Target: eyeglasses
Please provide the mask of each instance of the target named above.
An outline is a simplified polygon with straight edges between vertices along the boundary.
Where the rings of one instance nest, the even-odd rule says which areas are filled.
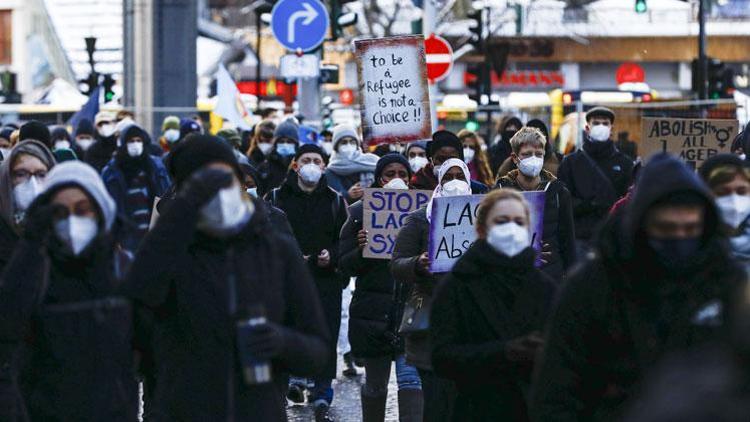
[[[16,170],[12,172],[13,179],[15,183],[23,183],[27,181],[32,177],[43,180],[46,176],[48,172],[47,170],[39,170],[35,172],[30,172],[26,170],[20,169],[21,170]]]

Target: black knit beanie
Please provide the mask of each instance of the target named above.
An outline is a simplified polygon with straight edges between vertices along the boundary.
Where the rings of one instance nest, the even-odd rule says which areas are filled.
[[[396,152],[390,152],[381,157],[378,161],[376,165],[375,172],[375,177],[376,183],[381,178],[383,170],[390,164],[394,163],[398,163],[403,165],[406,169],[411,180],[412,175],[411,167],[407,159],[402,155]]]
[[[49,148],[51,147],[51,135],[47,126],[41,122],[33,120],[21,126],[19,136],[19,142],[24,140],[33,139],[39,141]]]
[[[167,162],[167,167],[177,186],[181,186],[190,176],[194,172],[198,170],[205,165],[214,162],[226,163],[234,169],[235,173],[240,180],[244,179],[243,173],[239,166],[237,159],[231,147],[222,139],[216,136],[199,134],[190,134],[182,141],[176,145],[169,155]]]
[[[299,148],[298,146],[295,156],[295,160],[299,159],[299,157],[306,153],[316,153],[321,155],[321,157],[325,157],[323,150],[318,146],[314,144],[302,144]]]
[[[445,130],[441,130],[434,133],[431,141],[428,146],[428,156],[432,158],[439,149],[443,147],[449,147],[454,148],[458,152],[459,158],[463,160],[463,147],[462,143],[454,133]]]

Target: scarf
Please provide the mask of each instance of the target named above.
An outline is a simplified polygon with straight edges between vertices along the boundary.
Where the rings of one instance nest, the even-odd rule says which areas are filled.
[[[360,173],[372,173],[374,174],[377,163],[380,157],[374,154],[368,153],[363,153],[359,151],[355,151],[351,158],[345,157],[338,153],[334,152],[326,169],[337,175],[344,176],[348,176]]]
[[[454,167],[459,167],[463,171],[466,182],[469,186],[469,192],[465,195],[471,195],[470,184],[470,173],[468,168],[462,159],[451,158],[447,160],[441,165],[438,176],[438,184],[434,190],[431,198],[427,206],[426,213],[426,217],[429,222],[431,222],[432,215],[432,208],[434,199],[438,197],[442,197],[446,196],[442,189],[442,179],[449,170]]]

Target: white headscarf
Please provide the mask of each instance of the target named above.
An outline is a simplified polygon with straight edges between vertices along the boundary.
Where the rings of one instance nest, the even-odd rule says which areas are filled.
[[[455,158],[451,158],[442,163],[438,175],[438,184],[434,190],[432,197],[427,205],[426,214],[427,220],[431,222],[432,206],[435,198],[444,196],[441,182],[446,173],[453,167],[459,167],[463,173],[469,190],[462,195],[472,195],[470,184],[470,173],[468,167],[463,160]]]

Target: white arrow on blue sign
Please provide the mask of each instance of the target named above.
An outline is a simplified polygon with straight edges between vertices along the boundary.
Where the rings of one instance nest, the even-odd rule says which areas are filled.
[[[294,51],[300,50],[306,52],[316,49],[325,39],[329,25],[329,17],[327,9],[320,0],[280,0],[274,7],[272,11],[271,25],[274,36],[285,48]]]

